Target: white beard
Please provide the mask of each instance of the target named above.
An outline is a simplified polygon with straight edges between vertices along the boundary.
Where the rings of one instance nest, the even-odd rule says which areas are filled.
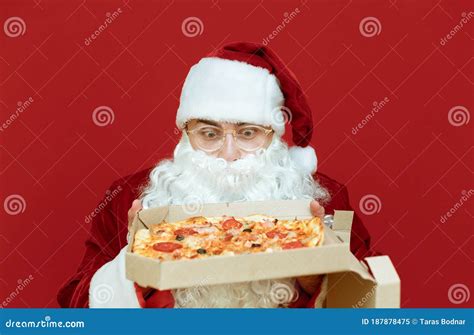
[[[267,149],[230,163],[220,158],[214,158],[201,151],[194,151],[185,133],[174,151],[174,159],[161,161],[150,173],[150,181],[142,193],[142,204],[144,208],[160,207],[173,204],[184,205],[184,209],[191,213],[196,210],[204,203],[212,203],[246,201],[305,199],[316,199],[323,203],[329,201],[329,193],[309,175],[304,174],[290,158],[287,145],[275,136]],[[175,307],[201,307],[205,308],[220,307],[272,307],[285,306],[297,299],[297,292],[295,288],[295,279],[266,280],[242,283],[205,286],[205,284],[190,288],[172,290],[175,301]]]

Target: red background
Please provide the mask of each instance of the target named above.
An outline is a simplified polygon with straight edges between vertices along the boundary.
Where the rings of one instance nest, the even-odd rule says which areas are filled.
[[[439,219],[461,198],[461,192],[472,188],[472,122],[456,127],[448,122],[448,111],[455,106],[464,106],[468,111],[473,109],[472,87],[474,22],[469,22],[443,46],[440,41],[472,7],[471,1],[286,1],[238,2],[214,1],[162,2],[1,0],[1,25],[11,16],[21,17],[26,25],[26,33],[13,39],[0,30],[0,115],[2,124],[14,113],[18,102],[33,98],[32,105],[0,133],[1,181],[0,199],[3,204],[8,195],[19,194],[27,204],[22,213],[11,215],[0,207],[1,231],[0,300],[5,300],[21,281],[32,275],[33,279],[7,307],[55,307],[57,290],[78,266],[89,227],[83,218],[94,209],[113,180],[152,165],[170,155],[179,138],[174,131],[174,119],[182,84],[190,66],[215,48],[227,42],[244,40],[260,42],[272,32],[287,14],[298,8],[300,12],[269,44],[296,74],[305,90],[314,113],[315,131],[312,142],[320,159],[319,170],[347,185],[354,209],[360,213],[372,236],[375,249],[390,255],[402,279],[402,307],[473,307],[473,298],[458,305],[450,301],[447,290],[455,284],[464,284],[468,291],[473,288],[473,256],[472,223],[474,199],[470,199],[443,224]],[[92,122],[92,113],[97,106],[111,107],[115,117],[112,124],[101,128]],[[390,102],[354,136],[350,131],[370,112],[373,102],[387,97]],[[365,216],[359,207],[360,198],[368,194],[376,195],[381,201],[380,212]],[[365,38],[359,29],[360,20],[370,16],[376,17],[381,23],[380,34]],[[83,42],[105,21],[106,13],[115,11],[120,6],[122,14],[88,46]],[[187,17],[197,17],[204,23],[201,35],[185,37],[181,25]]]

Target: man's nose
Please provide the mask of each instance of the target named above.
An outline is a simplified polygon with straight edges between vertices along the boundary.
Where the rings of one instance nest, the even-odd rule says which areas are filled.
[[[226,134],[224,145],[218,154],[218,158],[222,158],[226,160],[227,161],[234,161],[240,158],[241,154],[232,134]]]

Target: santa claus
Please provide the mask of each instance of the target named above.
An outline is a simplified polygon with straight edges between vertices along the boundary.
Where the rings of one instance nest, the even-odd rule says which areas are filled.
[[[322,307],[328,287],[326,276],[311,276],[207,286],[203,285],[182,289],[162,291],[140,287],[125,277],[125,253],[129,225],[140,208],[149,208],[173,204],[188,205],[193,202],[208,203],[286,199],[311,199],[310,208],[313,215],[323,218],[325,213],[332,214],[334,209],[351,210],[346,187],[316,171],[317,161],[315,151],[309,145],[313,129],[312,114],[302,90],[294,76],[278,57],[265,46],[251,43],[234,43],[225,46],[201,60],[191,68],[183,87],[176,119],[176,123],[182,135],[171,159],[161,161],[154,167],[123,178],[113,183],[111,189],[121,186],[122,191],[93,219],[91,230],[91,237],[87,240],[85,254],[76,274],[60,289],[58,296],[59,305],[66,307]],[[350,249],[360,259],[370,255],[370,237],[356,214],[353,224]],[[294,146],[290,147],[282,140],[286,125],[291,125]]]

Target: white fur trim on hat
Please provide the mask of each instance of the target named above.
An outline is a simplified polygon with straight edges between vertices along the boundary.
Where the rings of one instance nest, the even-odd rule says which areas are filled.
[[[266,69],[248,64],[244,62],[213,57],[208,57],[202,59],[191,68],[182,89],[176,121],[178,128],[182,129],[187,121],[194,119],[201,119],[222,122],[243,122],[257,124],[265,126],[272,126],[276,134],[283,135],[285,128],[285,118],[281,110],[284,101],[284,97],[279,86],[278,79]]]
[[[120,252],[113,260],[105,264],[96,272],[92,278],[89,290],[89,308],[141,308],[136,293],[134,283],[126,278],[125,271],[125,262],[126,246]]]
[[[298,166],[301,170],[307,174],[314,174],[317,169],[317,158],[315,150],[310,146],[304,147],[294,146],[289,148],[289,153],[291,158]]]

